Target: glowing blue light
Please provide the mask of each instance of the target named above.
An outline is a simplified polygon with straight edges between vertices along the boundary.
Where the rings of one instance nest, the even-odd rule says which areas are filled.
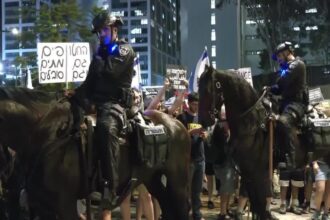
[[[288,72],[289,67],[288,63],[284,63],[283,65],[282,63],[279,71],[280,74],[280,77],[285,77]]]
[[[115,43],[111,48],[111,53],[113,53],[118,47],[117,43],[116,45]]]

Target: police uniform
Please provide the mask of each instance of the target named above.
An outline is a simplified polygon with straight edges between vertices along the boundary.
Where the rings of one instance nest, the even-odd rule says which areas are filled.
[[[75,96],[79,99],[86,97],[95,104],[97,112],[97,123],[96,127],[97,147],[99,150],[102,172],[102,176],[105,182],[109,184],[110,189],[115,190],[118,186],[119,135],[125,128],[125,109],[130,108],[133,100],[133,92],[130,88],[134,73],[133,66],[135,54],[131,46],[125,40],[120,40],[106,45],[101,44],[97,52],[92,59],[87,77],[83,84],[76,90]],[[108,15],[103,14],[101,18],[97,17],[94,20],[99,29],[105,21],[106,25],[111,25]]]
[[[304,62],[300,58],[296,58],[292,61],[289,61],[286,65],[281,71],[281,75],[276,84],[271,87],[271,92],[276,95],[281,95],[280,110],[280,116],[278,122],[278,129],[282,138],[281,139],[283,143],[280,143],[280,146],[283,147],[288,157],[287,159],[288,166],[295,167],[296,158],[295,157],[295,145],[297,144],[298,138],[294,128],[297,124],[302,118],[306,110],[306,106],[308,105],[308,99],[306,77],[306,68]]]

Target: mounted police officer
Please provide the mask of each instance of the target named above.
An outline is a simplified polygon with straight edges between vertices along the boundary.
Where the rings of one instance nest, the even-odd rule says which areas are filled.
[[[94,56],[90,65],[88,76],[82,85],[75,90],[74,99],[75,97],[79,100],[86,98],[95,104],[97,113],[97,125],[96,129],[97,145],[99,152],[101,163],[102,176],[105,188],[110,190],[110,195],[107,199],[112,202],[117,199],[116,190],[118,186],[119,137],[125,129],[126,123],[125,110],[131,107],[134,93],[130,88],[133,75],[134,74],[133,65],[135,54],[131,46],[126,41],[118,39],[118,28],[123,25],[123,20],[119,17],[112,16],[107,12],[102,12],[93,19],[93,28],[92,32],[98,36],[100,44],[97,52]]]
[[[277,61],[281,67],[280,71],[281,75],[276,84],[268,88],[273,94],[281,96],[280,107],[280,115],[278,119],[278,124],[280,133],[283,140],[283,146],[286,153],[287,167],[296,168],[296,152],[295,145],[297,144],[298,138],[294,128],[302,118],[306,110],[308,103],[308,98],[306,78],[306,68],[304,62],[299,58],[294,56],[292,43],[288,42],[285,42],[280,44],[276,47],[273,59]]]

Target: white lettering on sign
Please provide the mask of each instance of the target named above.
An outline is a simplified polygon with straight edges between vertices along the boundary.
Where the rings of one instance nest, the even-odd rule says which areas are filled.
[[[80,82],[85,80],[88,73],[89,66],[90,62],[90,52],[89,43],[38,43],[38,57],[39,79],[39,83],[53,83],[76,82]]]
[[[311,103],[320,102],[324,100],[324,98],[320,88],[318,87],[319,88],[311,89],[309,91],[309,102]]]
[[[249,82],[249,83],[253,88],[253,85],[252,72],[250,67],[245,67],[247,68],[240,68],[236,70],[236,73],[247,81]]]
[[[147,129],[144,130],[144,133],[146,136],[155,135],[165,134],[165,131],[163,126],[154,126],[156,127],[151,127]]]
[[[330,119],[311,119],[311,120],[315,127],[330,127]]]
[[[186,88],[183,82],[183,80],[185,80],[186,79],[187,71],[185,68],[175,65],[167,65],[166,73],[166,77],[170,80],[171,86],[172,84],[173,89],[178,90],[185,90]]]

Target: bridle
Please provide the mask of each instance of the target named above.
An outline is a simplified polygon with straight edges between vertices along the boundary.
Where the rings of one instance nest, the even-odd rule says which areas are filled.
[[[222,86],[219,80],[215,79],[214,73],[212,73],[212,89],[211,93],[213,97],[212,98],[211,109],[209,112],[210,115],[212,119],[214,119],[218,117],[219,110],[221,106],[223,103],[223,95]]]
[[[216,119],[214,118],[218,117],[219,110],[224,101],[223,94],[222,86],[219,80],[217,78],[216,80],[213,72],[212,74],[212,89],[211,93],[213,97],[211,105],[211,109],[209,112],[210,115],[212,119]],[[262,94],[256,102],[249,108],[238,116],[238,118],[241,118],[247,115],[248,114],[258,106],[258,105],[263,99],[267,93],[267,92],[265,89]]]

